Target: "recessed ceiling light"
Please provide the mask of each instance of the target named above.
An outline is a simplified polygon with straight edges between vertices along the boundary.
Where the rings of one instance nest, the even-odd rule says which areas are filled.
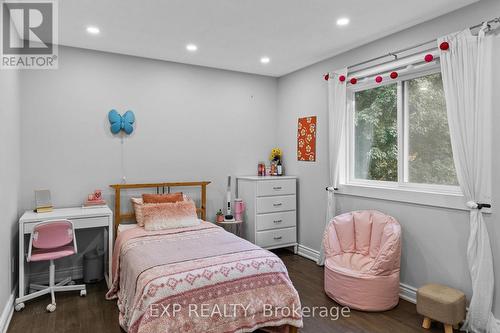
[[[345,26],[349,24],[350,23],[350,19],[346,17],[342,17],[338,19],[336,23],[339,26]]]
[[[194,44],[187,44],[186,47],[187,50],[191,52],[197,51],[198,47]]]
[[[263,64],[268,64],[270,62],[270,58],[266,56],[262,56],[264,57],[261,57],[260,62]]]
[[[86,29],[86,30],[89,34],[96,35],[100,33],[100,29],[98,27],[94,26],[88,26]]]

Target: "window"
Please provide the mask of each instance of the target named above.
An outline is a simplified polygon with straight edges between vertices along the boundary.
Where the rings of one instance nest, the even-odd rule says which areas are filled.
[[[355,145],[354,150],[355,156],[354,165],[355,177],[359,179],[390,181],[397,181],[398,177],[398,151],[397,140],[398,136],[397,129],[397,88],[396,84],[392,84],[384,86],[366,90],[355,93],[355,113],[354,117],[355,125]]]
[[[405,176],[405,181],[412,183],[441,184],[448,185],[458,185],[455,170],[450,139],[442,80],[440,72],[426,76],[409,80],[404,83],[405,87],[405,127],[408,136],[406,153],[407,169]]]
[[[455,171],[450,140],[442,81],[440,72],[434,70],[429,72],[404,76],[397,82],[392,81],[385,85],[364,85],[351,86],[350,100],[351,106],[348,119],[348,137],[347,182],[372,185],[413,187],[457,191],[458,182]]]

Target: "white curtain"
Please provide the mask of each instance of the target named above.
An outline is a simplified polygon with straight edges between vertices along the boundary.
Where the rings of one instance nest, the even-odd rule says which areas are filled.
[[[471,332],[499,333],[500,328],[491,311],[493,299],[494,283],[493,261],[489,238],[482,211],[476,207],[476,203],[491,203],[491,120],[492,106],[491,102],[492,66],[492,37],[485,34],[485,24],[476,37],[469,29],[440,38],[437,43],[449,42],[449,50],[441,51],[441,66],[453,154],[458,180],[470,209],[470,232],[467,249],[467,257],[472,283],[473,294],[470,303],[466,321],[462,329]]]
[[[329,74],[328,87],[328,142],[329,164],[329,172],[330,190],[327,191],[327,197],[326,226],[332,220],[335,215],[335,201],[333,188],[336,188],[338,184],[339,164],[339,158],[346,114],[347,106],[347,93],[346,88],[347,84],[347,80],[341,81],[339,79],[340,75],[347,79],[347,67]],[[324,265],[324,253],[323,244],[321,244],[320,256],[318,260],[318,265]]]

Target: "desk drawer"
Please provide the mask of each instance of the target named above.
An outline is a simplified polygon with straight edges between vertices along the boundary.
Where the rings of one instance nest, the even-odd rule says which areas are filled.
[[[278,246],[284,244],[296,243],[296,227],[291,228],[279,229],[274,230],[262,231],[256,233],[256,245],[263,247],[271,247]]]
[[[296,194],[296,179],[284,179],[282,180],[265,180],[257,182],[257,191],[256,195],[259,196],[284,195],[289,195]]]
[[[260,214],[256,215],[256,227],[257,231],[259,231],[275,229],[291,227],[296,227],[296,211],[288,211],[284,212],[265,214]]]
[[[77,229],[93,228],[98,227],[108,226],[109,222],[108,217],[104,216],[100,217],[83,218],[73,219],[68,219],[74,224],[74,228]],[[26,234],[31,233],[33,229],[36,224],[42,222],[40,221],[34,222],[24,223],[24,233]]]
[[[264,197],[256,198],[256,209],[257,213],[270,213],[283,211],[296,210],[296,195],[289,195],[287,196],[282,196]]]

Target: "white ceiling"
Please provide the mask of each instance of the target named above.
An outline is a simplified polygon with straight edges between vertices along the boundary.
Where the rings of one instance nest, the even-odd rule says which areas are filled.
[[[59,43],[65,45],[225,69],[274,76],[280,76],[373,40],[436,17],[479,0],[415,0],[411,1],[391,0],[104,0],[59,0]],[[340,29],[335,22],[340,16],[348,16],[351,20],[351,24]],[[88,25],[99,26],[101,33],[95,37],[85,31]],[[185,47],[188,42],[198,45],[198,52],[188,53]],[[271,57],[270,63],[265,65],[259,63],[262,56]]]

